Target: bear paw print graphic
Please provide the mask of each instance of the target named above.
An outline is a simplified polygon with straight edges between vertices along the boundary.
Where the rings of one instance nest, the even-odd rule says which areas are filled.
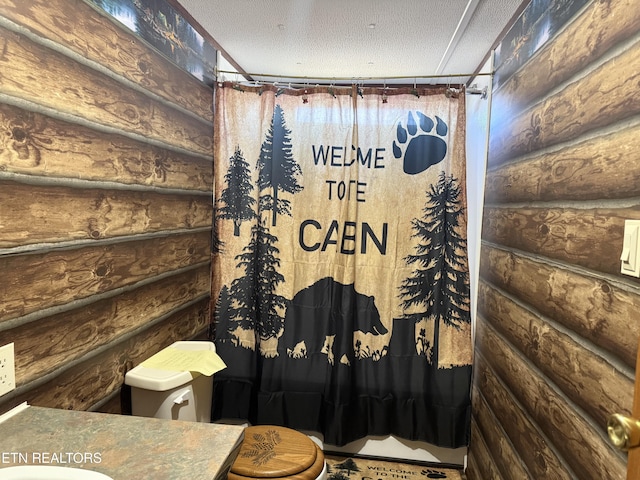
[[[432,479],[446,479],[447,475],[441,472],[436,471],[428,469],[429,470],[422,470],[422,475],[426,475],[427,478]]]
[[[445,158],[447,151],[447,144],[443,137],[448,133],[448,126],[443,120],[436,116],[436,122],[423,113],[416,111],[415,116],[409,111],[406,126],[399,122],[396,131],[396,138],[393,143],[393,154],[396,159],[403,158],[403,170],[406,174],[413,175],[423,172],[431,166],[440,162]]]

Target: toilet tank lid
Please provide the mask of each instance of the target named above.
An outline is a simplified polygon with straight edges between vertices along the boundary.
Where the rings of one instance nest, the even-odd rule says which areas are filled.
[[[198,372],[182,371],[173,371],[150,368],[138,365],[126,373],[125,378],[125,384],[130,386],[148,390],[159,391],[165,391],[182,386],[187,384],[200,375]],[[175,348],[183,350],[211,350],[215,351],[215,347],[212,342],[202,341],[178,341],[166,348]]]
[[[125,378],[125,384],[130,386],[153,391],[165,391],[188,384],[188,383],[201,374],[196,372],[182,371],[183,372],[161,370],[144,367],[140,365],[126,373]]]

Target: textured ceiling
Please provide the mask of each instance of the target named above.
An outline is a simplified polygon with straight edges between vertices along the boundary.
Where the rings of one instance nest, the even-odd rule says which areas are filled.
[[[326,79],[377,79],[375,83],[424,83],[423,76],[473,73],[480,67],[498,37],[520,7],[523,0],[209,0],[178,0],[187,13],[217,42],[232,64],[249,73],[273,74],[278,78],[250,75],[255,80],[290,81],[302,78],[311,83],[329,83]],[[466,83],[468,76],[439,79],[438,83]],[[398,80],[392,77],[416,77]]]

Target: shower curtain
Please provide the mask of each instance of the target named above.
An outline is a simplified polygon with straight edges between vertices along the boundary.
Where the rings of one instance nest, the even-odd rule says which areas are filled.
[[[466,235],[465,130],[464,93],[448,88],[407,88],[339,87],[291,88],[220,83],[216,87],[214,137],[215,207],[212,266],[212,339],[227,368],[215,375],[212,419],[243,419],[255,424],[272,424],[321,433],[325,442],[339,446],[367,436],[392,435],[452,448],[468,445],[470,415],[471,339]]]

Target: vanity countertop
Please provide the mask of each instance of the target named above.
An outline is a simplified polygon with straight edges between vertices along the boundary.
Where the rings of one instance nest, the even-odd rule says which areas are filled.
[[[244,430],[243,426],[201,423],[79,411],[74,411],[31,406],[5,420],[0,427],[0,468],[19,465],[51,465],[94,470],[109,476],[115,480],[184,480],[209,480],[225,477],[229,467],[237,454]]]

